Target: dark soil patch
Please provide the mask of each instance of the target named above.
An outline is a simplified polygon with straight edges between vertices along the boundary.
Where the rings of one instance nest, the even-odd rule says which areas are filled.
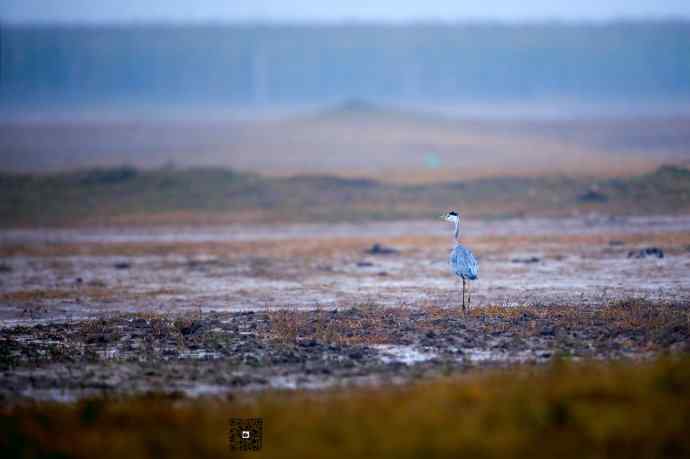
[[[220,391],[274,387],[313,387],[362,381],[415,378],[424,375],[461,371],[474,367],[544,362],[555,358],[635,358],[665,351],[690,351],[689,304],[651,304],[640,301],[630,301],[598,308],[568,307],[488,307],[465,314],[455,309],[386,308],[366,306],[344,310],[288,311],[225,313],[171,317],[152,315],[125,315],[89,321],[12,328],[0,330],[0,385],[4,399],[32,398],[46,389],[88,393],[133,393],[151,390],[175,391],[211,386]]]

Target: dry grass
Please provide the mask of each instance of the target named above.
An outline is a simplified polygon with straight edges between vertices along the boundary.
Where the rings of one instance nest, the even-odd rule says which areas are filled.
[[[556,306],[542,307],[536,306],[510,307],[491,305],[471,310],[466,314],[457,308],[424,307],[421,311],[415,308],[399,307],[386,308],[373,305],[361,305],[346,314],[325,310],[311,311],[283,310],[267,312],[269,320],[268,338],[290,345],[302,340],[315,340],[319,342],[333,344],[399,344],[406,339],[406,333],[413,323],[415,333],[422,335],[428,333],[443,334],[459,326],[467,326],[487,336],[506,333],[525,338],[539,335],[544,328],[606,333],[611,336],[631,336],[639,340],[639,345],[649,351],[659,351],[666,347],[675,333],[679,336],[690,336],[690,309],[685,305],[651,303],[643,299],[629,299],[612,304],[596,308],[577,306]]]
[[[157,243],[91,243],[37,244],[33,245],[7,244],[0,246],[0,256],[116,256],[175,255],[196,256],[209,254],[226,259],[233,259],[246,256],[279,258],[284,257],[330,257],[349,253],[360,254],[372,244],[373,237],[352,236],[327,238],[238,241]],[[463,242],[485,255],[503,252],[508,249],[517,250],[538,245],[544,249],[580,246],[606,246],[610,240],[621,240],[627,247],[641,244],[661,246],[673,250],[681,250],[690,245],[690,234],[686,232],[671,232],[667,233],[627,234],[618,233],[529,236],[514,235],[506,236],[465,236]],[[406,235],[385,238],[386,244],[402,249],[403,253],[420,249],[448,249],[448,237]]]
[[[87,286],[73,289],[45,289],[23,290],[0,293],[0,302],[13,302],[22,303],[80,297],[85,297],[94,300],[105,300],[114,298],[118,296],[118,292],[108,288],[97,286]]]
[[[320,309],[310,312],[285,310],[268,311],[270,339],[286,344],[293,344],[302,340],[313,340],[323,343],[342,345],[365,344],[380,344],[392,342],[394,337],[389,333],[393,330],[386,330],[385,324],[399,320],[404,316],[403,309],[385,309],[370,305],[360,305],[358,309],[360,313],[354,317]]]
[[[101,281],[96,281],[84,286],[70,288],[40,289],[20,290],[0,293],[0,302],[27,304],[38,302],[39,303],[55,300],[75,299],[87,301],[101,302],[115,300],[129,300],[134,301],[161,296],[178,295],[184,293],[182,289],[166,288],[162,288],[148,292],[142,293],[133,293],[120,286],[116,287],[109,287]]]
[[[381,387],[309,393],[295,392],[272,392],[256,397],[240,395],[223,400],[191,401],[154,397],[123,400],[93,400],[72,404],[36,404],[3,408],[0,418],[0,448],[6,457],[40,458],[55,457],[92,458],[96,450],[102,458],[192,457],[209,458],[228,457],[227,428],[230,417],[262,417],[264,421],[263,451],[245,457],[289,458],[364,457],[411,458],[415,457],[546,458],[619,457],[623,458],[688,457],[690,448],[690,358],[684,357],[636,365],[616,363],[567,364],[560,361],[545,369],[525,368],[468,375],[399,387]]]

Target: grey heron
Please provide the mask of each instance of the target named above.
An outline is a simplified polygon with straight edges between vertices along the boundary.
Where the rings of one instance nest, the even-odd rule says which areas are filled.
[[[469,308],[471,301],[470,285],[469,281],[477,280],[478,276],[479,266],[477,260],[469,249],[459,243],[460,229],[460,215],[455,210],[442,215],[445,220],[454,224],[454,230],[453,234],[454,248],[450,251],[449,262],[453,274],[462,280],[462,303],[463,313],[465,310],[465,289],[467,283],[468,296],[467,307]],[[458,284],[458,297],[460,293],[460,287]]]

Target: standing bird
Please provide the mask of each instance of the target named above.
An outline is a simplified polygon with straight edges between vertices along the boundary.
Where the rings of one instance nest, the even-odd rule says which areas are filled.
[[[453,210],[441,216],[447,221],[454,223],[454,231],[453,235],[454,247],[450,253],[449,262],[452,272],[460,279],[462,279],[462,303],[463,313],[465,310],[465,290],[466,282],[478,279],[479,264],[470,250],[459,243],[460,227],[460,217],[458,213]],[[468,298],[467,307],[469,308],[471,300],[470,287],[469,282],[467,286],[468,292]],[[458,298],[460,295],[460,288],[458,284]]]

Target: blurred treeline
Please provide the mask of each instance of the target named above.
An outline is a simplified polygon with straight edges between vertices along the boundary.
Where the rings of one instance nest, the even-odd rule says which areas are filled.
[[[352,97],[410,102],[524,100],[559,97],[591,100],[673,100],[690,97],[690,22],[660,22],[501,24],[497,23],[380,25],[372,24],[312,25],[70,25],[5,25],[0,27],[0,102],[16,104],[109,103],[206,103],[269,104],[320,103]]]

